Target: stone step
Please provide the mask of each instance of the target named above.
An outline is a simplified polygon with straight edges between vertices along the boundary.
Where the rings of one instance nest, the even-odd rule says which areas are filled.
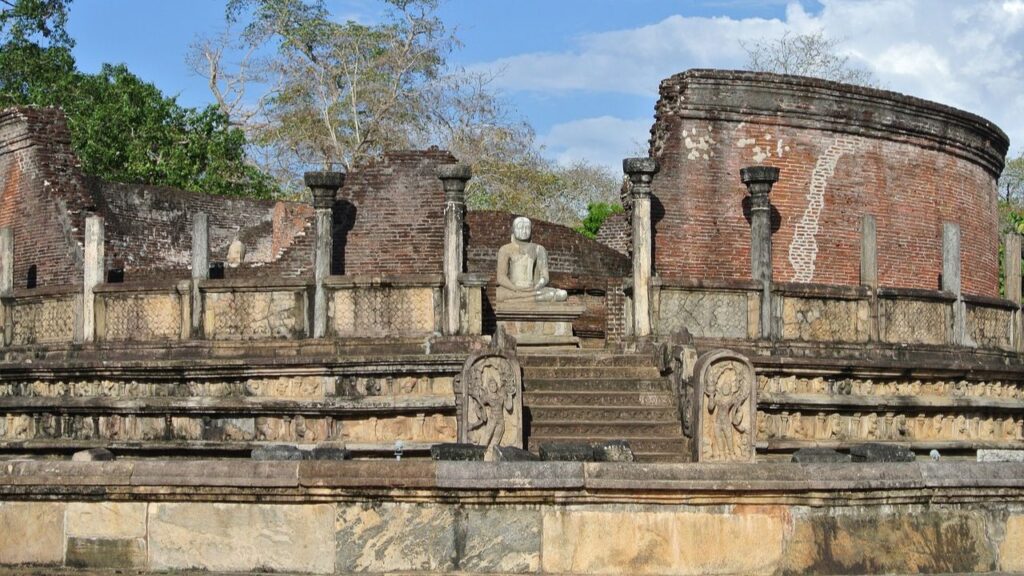
[[[608,378],[596,377],[581,379],[539,378],[524,378],[524,389],[527,394],[534,392],[586,392],[661,393],[675,394],[670,381],[662,378],[642,378],[638,379]]]
[[[606,407],[629,406],[664,407],[677,407],[678,399],[676,395],[666,392],[606,391],[527,391],[524,397],[524,401],[528,407],[565,406],[571,405],[578,406],[593,406]]]
[[[627,440],[634,453],[649,453],[684,454],[684,447],[682,443],[682,438],[670,437],[644,437],[636,436],[628,438],[591,436],[592,437],[562,436],[547,436],[543,437],[531,436],[529,443],[529,450],[536,452],[541,444],[548,443],[576,443],[580,442],[597,443],[613,440]]]
[[[617,423],[627,421],[670,422],[678,421],[678,410],[674,407],[624,406],[607,407],[601,406],[536,406],[532,405],[528,407],[533,426],[547,422],[570,421],[604,422]]]
[[[621,438],[660,436],[668,438],[677,437],[682,438],[681,422],[668,420],[658,421],[593,421],[563,420],[559,421],[530,422],[529,431],[529,438],[543,437],[570,436],[580,438],[598,438],[602,437]]]
[[[593,353],[570,353],[564,354],[520,355],[519,362],[525,368],[556,367],[655,367],[654,360],[650,355]]]
[[[524,367],[523,372],[524,381],[537,379],[544,380],[556,379],[569,380],[581,380],[603,378],[632,379],[656,379],[662,376],[655,366],[569,366],[567,367]]]

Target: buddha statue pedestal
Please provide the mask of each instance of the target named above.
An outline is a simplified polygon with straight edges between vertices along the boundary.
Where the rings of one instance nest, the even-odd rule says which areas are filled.
[[[572,322],[585,311],[585,307],[564,302],[499,302],[495,309],[495,315],[499,326],[504,328],[510,336],[515,337],[518,349],[560,348],[571,349],[580,348],[580,339],[573,335]]]

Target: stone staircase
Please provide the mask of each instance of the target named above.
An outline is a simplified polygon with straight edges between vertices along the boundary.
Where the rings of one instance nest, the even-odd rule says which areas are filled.
[[[596,442],[619,439],[628,440],[638,461],[686,461],[677,397],[668,378],[661,376],[651,355],[581,350],[559,353],[520,355],[519,359],[523,369],[524,401],[528,449],[537,453],[541,444],[551,442]]]

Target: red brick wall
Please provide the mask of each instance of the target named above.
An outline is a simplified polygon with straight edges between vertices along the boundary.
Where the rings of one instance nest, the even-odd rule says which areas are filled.
[[[996,177],[1007,143],[1002,131],[976,116],[896,94],[798,78],[746,73],[691,71],[663,81],[652,140],[652,154],[660,160],[661,170],[654,182],[655,268],[663,278],[749,279],[749,210],[738,170],[756,163],[780,167],[780,180],[773,189],[773,273],[776,281],[854,285],[859,283],[861,216],[874,214],[877,224],[879,279],[882,286],[937,289],[940,281],[942,223],[955,222],[961,226],[964,293],[998,296]]]
[[[394,274],[441,273],[444,230],[444,191],[436,173],[437,165],[456,162],[449,152],[432,149],[425,151],[394,152],[349,174],[339,194],[340,201],[335,206],[334,255],[333,272],[347,274]]]
[[[16,288],[24,288],[30,265],[36,265],[38,287],[80,283],[82,274],[82,245],[86,210],[92,206],[92,201],[79,170],[77,160],[71,150],[70,137],[63,114],[58,109],[42,108],[9,108],[0,113],[0,226],[12,227],[15,247],[14,262],[14,280]]]
[[[597,235],[596,240],[600,243],[624,255],[628,255],[631,248],[631,225],[629,213],[621,212],[612,215],[607,218],[600,228]]]

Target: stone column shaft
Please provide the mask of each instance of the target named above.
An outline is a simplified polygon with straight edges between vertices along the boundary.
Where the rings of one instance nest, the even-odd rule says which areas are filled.
[[[464,261],[465,193],[466,184],[472,175],[470,167],[463,164],[446,164],[438,167],[437,176],[442,182],[445,194],[444,223],[443,270],[444,280],[442,331],[446,335],[454,335],[466,332],[468,328],[461,325],[462,311],[462,291],[459,278],[464,271]]]
[[[951,223],[943,223],[942,250],[942,290],[953,294],[956,298],[953,309],[952,344],[967,345],[966,326],[966,308],[962,298],[961,283],[961,265],[960,232],[959,224]]]
[[[741,169],[741,180],[746,186],[751,198],[751,235],[750,250],[752,279],[761,283],[762,291],[760,310],[760,337],[765,338],[773,338],[773,307],[771,291],[772,273],[771,206],[769,195],[774,184],[779,179],[779,169],[775,167],[761,166],[754,166]]]
[[[315,213],[315,231],[316,237],[314,257],[314,279],[315,287],[313,307],[313,327],[312,334],[314,338],[322,338],[326,335],[327,327],[328,304],[324,282],[330,276],[333,248],[333,206],[339,189],[344,183],[345,174],[340,172],[307,172],[304,176],[305,183],[312,190]]]
[[[877,289],[878,285],[877,250],[877,240],[876,221],[873,215],[866,215],[862,216],[861,238],[860,283],[873,289]]]
[[[1021,303],[1021,236],[1015,232],[1006,233],[1004,245],[1004,294],[1006,299],[1012,301],[1019,307]],[[1013,343],[1016,350],[1020,350],[1022,345],[1021,330],[1021,313],[1019,309],[1014,311],[1012,321]]]
[[[198,338],[202,336],[203,329],[202,325],[203,311],[202,295],[200,289],[200,282],[209,278],[209,246],[208,242],[209,234],[208,215],[202,212],[193,214],[192,231],[191,271],[192,278],[190,295],[191,301],[191,333],[193,338]]]
[[[14,251],[13,232],[10,227],[4,227],[0,229],[0,295],[4,296],[10,295],[13,290],[14,282]]]
[[[651,315],[651,281],[653,272],[652,257],[651,186],[654,176],[660,168],[656,158],[628,158],[623,161],[623,170],[631,181],[632,216],[633,311],[634,335],[638,337],[650,336],[654,330]]]
[[[94,288],[104,282],[104,222],[101,216],[92,215],[86,218],[83,275],[82,328],[82,334],[84,342],[91,342],[95,340],[95,301]]]

